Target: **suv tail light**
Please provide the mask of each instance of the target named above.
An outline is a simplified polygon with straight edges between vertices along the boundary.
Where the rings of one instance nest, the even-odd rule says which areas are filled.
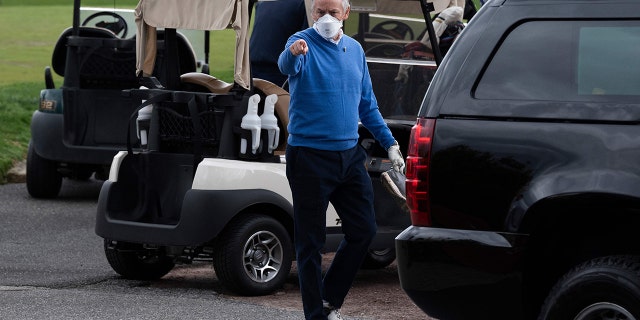
[[[435,126],[436,119],[419,118],[416,124],[412,127],[406,162],[406,193],[407,203],[410,209],[411,219],[413,225],[418,226],[427,226],[431,225],[429,193],[429,175],[430,157],[432,142]]]

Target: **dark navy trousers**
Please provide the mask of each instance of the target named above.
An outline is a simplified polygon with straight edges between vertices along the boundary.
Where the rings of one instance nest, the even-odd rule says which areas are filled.
[[[373,187],[365,166],[366,154],[360,146],[344,151],[327,151],[289,145],[286,150],[287,176],[292,191],[294,211],[294,237],[301,294],[306,319],[326,319],[323,310],[323,299],[336,308],[341,307],[377,230],[373,205]],[[326,212],[329,202],[333,204],[341,220],[344,237],[326,274],[322,277],[321,262],[321,251],[326,241]]]

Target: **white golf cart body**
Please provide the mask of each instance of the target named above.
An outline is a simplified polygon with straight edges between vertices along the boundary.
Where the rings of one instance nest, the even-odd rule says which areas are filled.
[[[291,193],[286,176],[284,155],[289,96],[286,90],[264,80],[250,78],[247,34],[249,22],[248,1],[234,0],[141,0],[137,8],[137,73],[146,80],[147,88],[127,90],[127,94],[143,103],[139,109],[152,106],[152,115],[148,123],[148,143],[141,148],[129,146],[114,157],[109,176],[100,193],[97,210],[96,233],[105,239],[105,253],[113,269],[125,277],[150,279],[159,278],[170,271],[176,262],[189,262],[200,259],[212,259],[218,278],[226,287],[239,294],[256,295],[271,293],[284,283],[295,255],[293,251],[293,210]],[[179,74],[180,82],[175,88],[165,88],[146,76],[153,74],[156,28],[164,28],[165,37],[176,29],[216,30],[233,28],[236,32],[234,83],[230,84],[203,73]],[[386,153],[365,128],[360,128],[360,144],[368,153],[367,166],[373,181],[378,232],[363,268],[379,268],[390,264],[395,258],[394,237],[410,224],[409,217],[385,190],[378,176],[391,167]],[[256,153],[244,149],[242,139],[252,139],[241,123],[256,94],[260,97],[259,113],[264,113],[264,99],[270,95],[278,96],[274,107],[280,133],[279,145],[274,151],[265,147],[266,131],[260,136],[261,146]],[[414,86],[422,97],[436,65],[433,61],[407,60],[399,56],[371,58],[370,65],[374,86],[392,84],[401,65],[415,65],[420,79]],[[396,52],[413,39],[382,39],[362,28],[364,19],[369,23],[369,13],[376,10],[376,0],[360,9],[360,26],[345,26],[345,31],[393,48]],[[402,147],[406,147],[417,110],[417,105],[406,114],[390,114],[385,119]],[[326,216],[327,236],[325,251],[335,251],[343,237],[338,214],[330,204]],[[426,26],[419,18],[420,3],[414,0],[412,8],[402,8],[418,18],[408,19],[420,32]],[[393,105],[394,95],[388,92],[380,100]],[[391,105],[380,109],[393,110]],[[372,23],[381,18],[373,16]]]

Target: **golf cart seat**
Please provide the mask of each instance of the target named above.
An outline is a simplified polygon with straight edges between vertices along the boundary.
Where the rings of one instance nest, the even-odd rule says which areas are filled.
[[[197,70],[197,61],[196,54],[189,40],[181,32],[176,32],[176,43],[178,60],[176,59],[178,65],[166,64],[163,60],[166,56],[164,52],[165,44],[165,30],[157,30],[157,41],[158,45],[154,73],[161,83],[166,83],[165,75],[167,74],[164,69],[167,66],[177,68],[177,73],[180,74],[194,72]]]
[[[73,28],[69,27],[62,32],[57,41],[53,51],[52,60],[52,67],[55,73],[61,76],[65,75],[66,60],[67,52],[68,37],[72,35]],[[117,35],[113,32],[105,28],[91,27],[84,26],[79,28],[79,37],[110,39],[116,39]]]
[[[184,74],[180,76],[181,83],[188,83],[198,85],[206,88],[209,92],[219,94],[229,93],[233,86],[233,84],[226,82],[215,77],[210,75],[198,72],[192,72]]]
[[[87,50],[78,50],[79,59],[77,64],[67,66],[67,53],[69,46],[69,37],[73,35],[73,28],[67,28],[61,34],[54,48],[52,59],[52,69],[59,75],[64,77],[69,68],[75,68],[78,75],[80,88],[105,89],[114,89],[118,90],[138,87],[138,80],[135,73],[136,63],[135,36],[129,39],[121,39],[113,32],[105,28],[84,26],[79,28],[78,39],[71,42],[76,46],[83,47]],[[186,37],[180,33],[176,34],[178,62],[175,68],[179,69],[179,74],[196,71],[196,55],[191,45]],[[156,68],[154,74],[161,82],[165,82],[165,64],[163,60],[164,56],[164,30],[157,30],[157,45],[158,51],[155,62]]]
[[[137,83],[135,72],[135,40],[129,39],[121,39],[114,33],[107,29],[96,27],[86,27],[79,27],[77,38],[73,36],[73,28],[67,28],[61,34],[54,48],[52,59],[53,70],[58,74],[65,77],[71,77],[72,82],[65,82],[65,84],[87,89],[114,89],[118,90],[135,87]],[[68,57],[68,52],[71,47],[76,47],[72,50],[75,54]]]

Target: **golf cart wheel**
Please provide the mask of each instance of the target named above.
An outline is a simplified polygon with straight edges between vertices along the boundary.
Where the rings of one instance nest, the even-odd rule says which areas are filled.
[[[148,249],[144,248],[142,244],[138,244],[122,242],[114,243],[112,240],[104,239],[104,249],[106,257],[113,270],[125,278],[136,280],[153,280],[161,278],[172,270],[175,264],[173,259],[164,255],[161,251]]]
[[[268,216],[257,214],[248,214],[240,217],[232,221],[219,236],[214,255],[214,269],[219,280],[226,288],[238,294],[250,296],[269,294],[282,286],[290,272],[292,260],[292,246],[289,234],[280,222]]]
[[[28,146],[27,162],[26,167],[26,179],[27,189],[30,195],[35,198],[53,198],[57,196],[61,188],[62,182],[62,175],[57,170],[57,164],[53,161],[40,157],[36,152],[31,141]]]
[[[575,268],[562,277],[554,287],[545,302],[538,319],[545,320],[565,319],[590,320],[623,319],[627,320],[640,319],[640,256],[609,256],[588,261]]]
[[[371,249],[368,252],[361,266],[361,269],[372,270],[385,268],[389,265],[395,260],[396,256],[394,248],[386,248],[377,250]]]

